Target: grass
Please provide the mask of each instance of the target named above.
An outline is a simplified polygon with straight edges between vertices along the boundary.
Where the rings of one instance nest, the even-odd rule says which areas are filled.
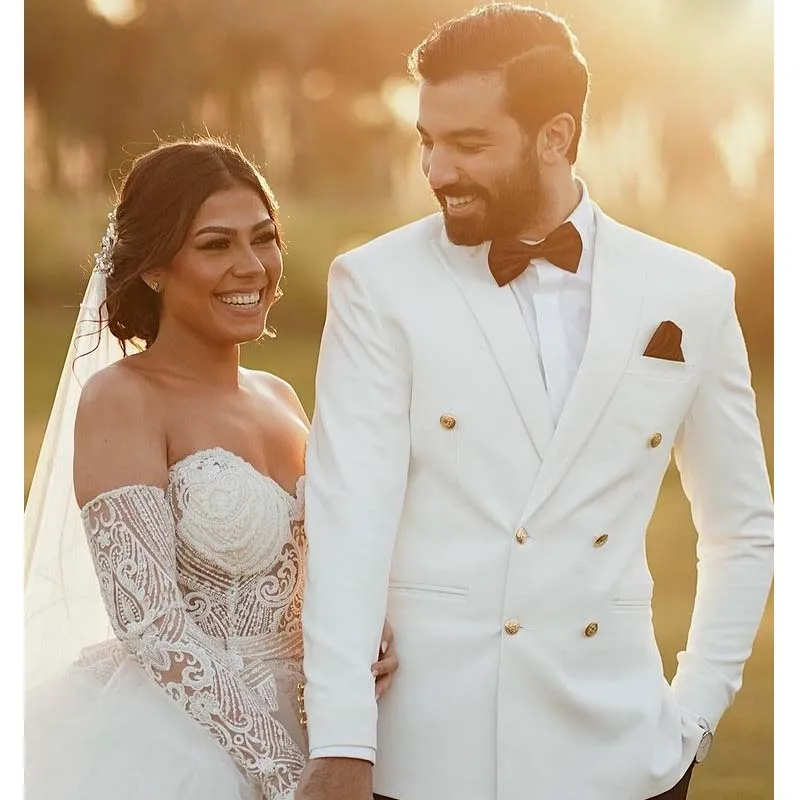
[[[771,600],[745,672],[743,688],[719,727],[717,738],[708,761],[695,772],[692,785],[692,800],[764,800],[773,797],[773,609]],[[675,674],[675,654],[684,646],[693,602],[695,574],[695,535],[688,504],[681,490],[676,470],[670,467],[647,538],[648,555],[655,584],[654,613],[656,631],[668,678]],[[49,305],[28,307],[25,316],[25,485],[29,484],[75,316],[75,309]],[[313,383],[320,324],[317,312],[307,331],[281,335],[281,319],[276,312],[277,339],[245,347],[242,361],[248,366],[274,371],[293,384],[310,415],[315,397]],[[771,377],[770,367],[753,365],[767,456],[771,467],[773,431]],[[293,312],[286,300],[284,314]]]

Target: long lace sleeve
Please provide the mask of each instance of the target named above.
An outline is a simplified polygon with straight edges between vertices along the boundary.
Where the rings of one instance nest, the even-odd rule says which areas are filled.
[[[267,706],[238,676],[232,659],[209,641],[188,615],[176,579],[174,522],[164,492],[156,487],[134,486],[105,493],[83,507],[82,517],[108,615],[116,635],[138,663],[186,713],[211,732],[244,772],[255,780],[268,800],[290,798],[306,759],[282,724],[269,715]]]

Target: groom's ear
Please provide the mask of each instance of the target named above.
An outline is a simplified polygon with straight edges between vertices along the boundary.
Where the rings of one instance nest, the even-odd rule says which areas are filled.
[[[577,128],[575,120],[571,114],[565,112],[557,115],[548,120],[540,129],[537,139],[537,148],[540,161],[548,165],[558,163],[564,159],[568,159],[570,148],[576,133]]]

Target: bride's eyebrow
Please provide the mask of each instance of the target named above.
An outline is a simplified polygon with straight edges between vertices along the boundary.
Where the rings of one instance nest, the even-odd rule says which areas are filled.
[[[200,229],[193,235],[198,236],[209,233],[214,233],[232,236],[236,234],[236,229],[225,226],[210,225]],[[271,219],[265,219],[252,226],[251,231],[255,232],[259,231],[263,228],[268,227],[275,228],[275,222]]]

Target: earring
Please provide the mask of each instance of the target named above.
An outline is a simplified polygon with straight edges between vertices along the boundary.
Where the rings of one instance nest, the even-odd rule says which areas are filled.
[[[151,283],[151,288],[155,293],[159,293],[160,287],[160,285],[158,281],[153,281],[152,285]]]

